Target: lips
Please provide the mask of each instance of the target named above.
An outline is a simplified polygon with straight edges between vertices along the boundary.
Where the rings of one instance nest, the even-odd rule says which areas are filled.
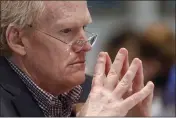
[[[78,61],[70,64],[68,65],[80,64],[85,64],[85,60],[83,61]]]

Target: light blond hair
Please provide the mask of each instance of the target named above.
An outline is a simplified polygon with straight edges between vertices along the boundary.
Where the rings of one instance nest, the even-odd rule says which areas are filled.
[[[0,41],[0,55],[4,55],[8,54],[8,56],[11,52],[7,44],[6,37],[6,30],[9,24],[14,23],[12,24],[18,25],[20,28],[24,28],[27,24],[32,24],[40,15],[43,12],[44,8],[43,1],[1,1],[1,27],[0,32],[1,36]]]

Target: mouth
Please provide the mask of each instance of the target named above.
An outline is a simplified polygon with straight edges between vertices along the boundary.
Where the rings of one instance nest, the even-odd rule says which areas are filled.
[[[81,64],[85,64],[85,60],[81,61],[79,61],[69,64],[70,65],[74,65]]]
[[[82,71],[80,72],[85,71],[86,64],[84,63],[86,63],[85,60],[80,60],[82,61],[76,61],[68,65],[73,69],[74,67],[74,71],[77,71],[75,72],[80,71],[78,72]]]

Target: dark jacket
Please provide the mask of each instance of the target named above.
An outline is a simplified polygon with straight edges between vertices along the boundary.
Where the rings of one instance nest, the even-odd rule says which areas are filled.
[[[24,84],[19,77],[12,69],[5,58],[1,56],[0,57],[0,117],[44,117],[44,115],[42,111],[39,107],[37,103],[32,96],[32,95]],[[76,116],[74,115],[76,114],[72,113],[71,117]]]
[[[82,84],[81,84],[83,91],[80,98],[79,102],[81,103],[85,103],[91,90],[92,80],[93,77],[88,75],[86,75],[86,79],[84,83]]]

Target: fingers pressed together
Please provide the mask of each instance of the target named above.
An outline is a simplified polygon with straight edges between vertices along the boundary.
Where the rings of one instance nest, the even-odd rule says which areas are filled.
[[[114,62],[113,61],[113,65],[109,56],[106,52],[101,52],[99,55],[95,69],[95,72],[92,86],[102,86],[106,89],[112,92],[112,95],[117,97],[115,98],[119,99],[122,98],[122,97],[131,87],[133,94],[132,94],[122,101],[123,106],[129,106],[126,108],[130,109],[140,102],[141,101],[148,97],[149,100],[153,94],[154,85],[152,82],[148,82],[146,86],[144,86],[144,79],[142,62],[141,60],[137,58],[133,59],[133,60],[130,66],[129,67],[128,56],[128,52],[125,48],[121,48],[123,49],[120,49],[116,56]]]

